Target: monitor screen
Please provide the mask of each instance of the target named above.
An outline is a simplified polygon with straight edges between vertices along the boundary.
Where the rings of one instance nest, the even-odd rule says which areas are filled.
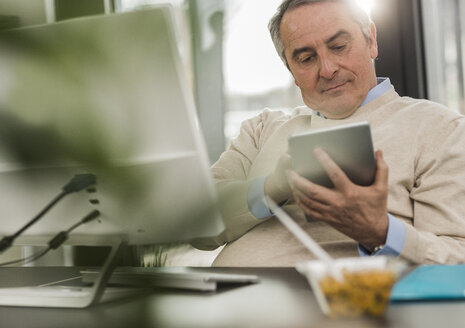
[[[0,38],[0,161],[0,236],[12,234],[39,212],[74,174],[91,172],[97,175],[96,192],[82,192],[68,195],[31,228],[27,229],[17,243],[37,245],[46,242],[56,233],[67,228],[96,207],[102,214],[100,218],[75,230],[70,240],[70,244],[87,244],[104,236],[122,235],[131,244],[147,244],[186,240],[217,235],[225,228],[216,207],[214,187],[208,168],[207,154],[197,121],[189,80],[180,60],[170,6],[160,6],[149,9],[120,14],[82,18],[58,23],[5,32]]]

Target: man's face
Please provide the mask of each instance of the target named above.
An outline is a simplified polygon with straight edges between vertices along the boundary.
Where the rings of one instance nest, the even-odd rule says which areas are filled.
[[[285,13],[281,25],[281,36],[285,49],[285,55],[296,84],[301,90],[303,99],[308,107],[319,112],[332,119],[341,119],[349,116],[356,110],[366,97],[368,91],[376,85],[376,77],[372,59],[377,57],[376,31],[373,24],[371,28],[370,41],[366,40],[359,25],[350,15],[343,5],[333,2],[326,2],[302,6]]]

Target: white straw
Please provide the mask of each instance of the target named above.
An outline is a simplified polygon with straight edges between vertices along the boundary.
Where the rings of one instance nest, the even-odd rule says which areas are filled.
[[[266,202],[270,208],[273,213],[286,228],[314,255],[328,266],[331,275],[338,280],[342,280],[342,275],[340,271],[335,268],[334,262],[332,257],[316,242],[284,211],[269,197],[265,195]]]

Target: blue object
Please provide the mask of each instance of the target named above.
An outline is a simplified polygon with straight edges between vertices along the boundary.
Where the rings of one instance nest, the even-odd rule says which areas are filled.
[[[391,301],[410,301],[433,300],[450,300],[465,299],[465,263],[458,265],[421,265],[394,285],[391,295]]]

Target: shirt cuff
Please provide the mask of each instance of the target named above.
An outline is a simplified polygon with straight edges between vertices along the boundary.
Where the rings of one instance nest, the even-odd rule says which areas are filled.
[[[265,201],[265,193],[264,189],[265,181],[267,176],[263,176],[252,181],[249,188],[247,195],[248,208],[255,218],[260,219],[267,218],[273,215],[267,205]]]
[[[392,215],[388,213],[388,231],[385,245],[379,250],[375,253],[369,252],[366,248],[359,244],[358,248],[360,256],[381,255],[385,255],[397,257],[401,252],[403,248],[405,242],[406,234],[406,230],[404,224],[400,220],[396,218]]]

